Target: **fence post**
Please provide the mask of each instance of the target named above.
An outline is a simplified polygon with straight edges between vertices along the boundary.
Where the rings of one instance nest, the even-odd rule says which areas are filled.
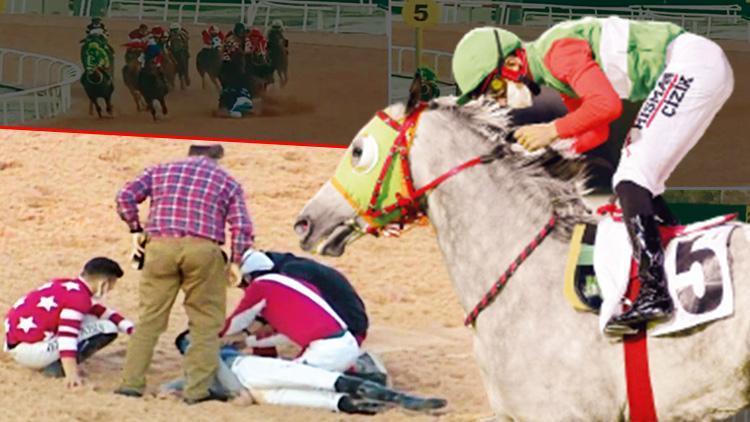
[[[144,10],[143,9],[144,7],[143,0],[139,0],[139,4],[138,19],[141,20],[143,19],[143,14]]]
[[[19,56],[18,63],[17,83],[16,83],[19,87],[22,86],[23,68],[23,63],[25,56],[23,54]]]
[[[245,0],[241,0],[240,7],[240,16],[239,18],[240,22],[247,25],[247,23],[245,19],[246,18],[245,9]]]
[[[178,9],[178,21],[181,25],[182,22],[183,10],[184,3],[180,3]]]
[[[712,22],[712,17],[710,16],[708,16],[707,21],[707,37],[709,37],[711,36]]]
[[[197,25],[198,21],[200,10],[200,0],[196,0],[195,7],[193,23]]]
[[[269,26],[270,18],[271,7],[270,5],[266,5],[266,13],[264,21],[264,28],[266,28]]]
[[[336,7],[336,12],[334,28],[334,33],[338,33],[339,31],[340,19],[340,15],[341,7],[342,6],[338,5]]]
[[[106,15],[107,18],[111,17],[112,5],[114,2],[114,0],[110,0],[108,3]]]
[[[163,21],[168,21],[169,4],[169,0],[165,0],[164,6]]]
[[[306,32],[308,15],[308,5],[306,2],[304,6],[303,19],[303,32]],[[269,8],[270,10],[270,5]]]

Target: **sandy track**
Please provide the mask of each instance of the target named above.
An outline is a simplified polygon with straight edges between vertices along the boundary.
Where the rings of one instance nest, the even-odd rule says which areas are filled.
[[[4,314],[17,298],[50,277],[74,275],[85,260],[97,254],[108,255],[125,264],[129,248],[129,233],[114,211],[114,195],[121,185],[151,163],[183,157],[189,143],[178,141],[7,131],[0,131],[0,192],[5,201],[0,218],[0,292],[0,311]],[[397,388],[446,397],[450,406],[441,418],[448,420],[476,420],[489,414],[478,369],[472,355],[470,331],[461,326],[463,314],[455,298],[430,228],[419,228],[400,239],[363,239],[340,259],[325,260],[347,273],[366,301],[373,327],[365,346],[379,353],[392,373]],[[133,400],[110,394],[117,385],[127,339],[121,338],[84,366],[94,386],[77,395],[67,393],[61,381],[49,380],[18,367],[4,353],[0,359],[0,405],[13,412],[0,415],[0,420],[36,420],[44,418],[66,421],[192,420],[197,421],[297,420],[348,420],[352,418],[321,411],[257,406],[242,408],[229,404],[209,403],[189,408],[176,401],[155,399]],[[305,202],[333,172],[341,151],[321,148],[226,144],[225,167],[244,184],[257,229],[258,247],[299,252],[291,223]],[[172,343],[174,336],[186,326],[186,318],[178,300],[168,330],[159,343],[148,382],[152,392],[160,382],[180,375],[180,358]],[[138,273],[129,269],[108,303],[132,318],[136,318]],[[434,418],[394,410],[370,420],[430,420]],[[231,306],[239,300],[239,290],[230,293]]]

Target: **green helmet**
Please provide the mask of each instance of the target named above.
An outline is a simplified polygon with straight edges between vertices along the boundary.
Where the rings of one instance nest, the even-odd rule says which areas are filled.
[[[523,46],[520,38],[511,32],[500,28],[490,27],[480,27],[472,30],[463,36],[455,49],[452,61],[452,67],[454,78],[462,94],[458,101],[459,104],[464,104],[469,101],[470,94],[479,87],[486,77],[496,69],[503,59]]]

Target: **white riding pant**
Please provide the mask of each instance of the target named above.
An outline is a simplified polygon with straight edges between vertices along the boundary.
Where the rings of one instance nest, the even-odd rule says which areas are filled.
[[[335,382],[341,375],[340,373],[319,368],[295,361],[249,355],[239,357],[231,364],[231,370],[243,386],[248,389],[256,400],[261,403],[280,405],[322,408],[337,411],[338,403],[343,394],[335,392]]]
[[[7,351],[19,365],[33,369],[42,369],[58,360],[60,357],[58,347],[58,336],[54,335],[41,341],[33,343],[19,343],[14,348]],[[99,319],[92,315],[86,315],[83,320],[78,338],[78,343],[99,334],[117,334],[118,330],[117,326],[109,320],[103,319]]]
[[[629,133],[622,150],[619,165],[613,177],[613,187],[623,181],[633,182],[647,189],[655,196],[663,193],[667,179],[679,163],[702,136],[717,113],[732,93],[734,84],[732,69],[721,47],[709,39],[686,32],[673,40],[667,50],[666,66],[655,87],[644,102]]]
[[[298,362],[332,371],[343,372],[350,368],[355,363],[361,352],[359,345],[353,335],[347,330],[343,336],[333,338],[317,340],[310,343],[302,355],[295,360]]]

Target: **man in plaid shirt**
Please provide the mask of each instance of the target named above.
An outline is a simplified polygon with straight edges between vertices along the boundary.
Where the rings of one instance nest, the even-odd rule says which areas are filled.
[[[224,322],[226,303],[227,265],[238,265],[245,250],[253,245],[253,226],[247,210],[241,185],[216,163],[223,155],[223,147],[217,146],[191,146],[188,159],[149,167],[141,176],[126,184],[117,196],[118,214],[128,225],[143,258],[143,272],[139,290],[140,296],[140,311],[138,327],[129,342],[121,387],[115,393],[139,398],[146,387],[145,374],[150,365],[157,340],[167,327],[170,310],[180,289],[184,292],[184,304],[196,347],[191,347],[185,358],[186,386],[183,399],[189,404],[216,399],[226,399],[208,392],[217,368],[216,358],[220,347],[218,334]],[[151,201],[148,223],[143,231],[138,216],[138,204],[150,197]],[[225,241],[225,226],[228,222],[232,235],[231,263],[227,262],[220,247]]]

